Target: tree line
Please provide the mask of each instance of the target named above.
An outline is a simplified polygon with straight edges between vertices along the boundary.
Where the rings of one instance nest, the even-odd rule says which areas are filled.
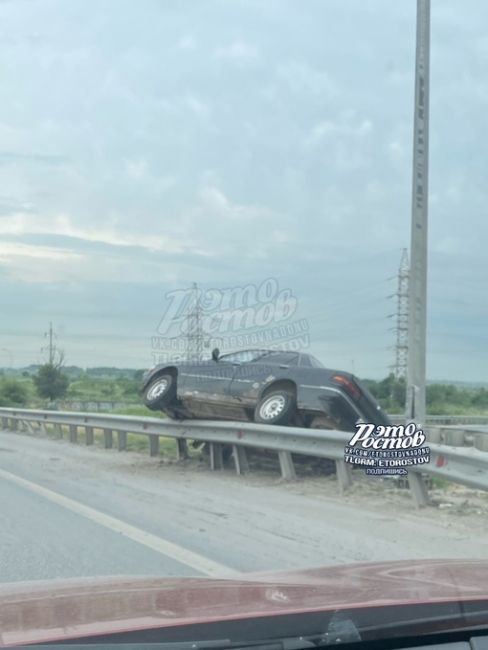
[[[33,374],[25,370],[19,378],[0,377],[0,406],[11,407],[42,407],[63,399],[78,401],[121,401],[137,404],[141,402],[141,390],[142,370],[128,370],[109,376],[101,371],[95,374],[88,372],[77,373],[75,377],[66,375],[61,364],[47,364],[38,367]],[[488,389],[484,388],[461,387],[451,384],[433,383],[426,386],[426,401],[427,413],[431,415],[480,414],[488,413]],[[386,411],[393,414],[400,414],[404,412],[405,404],[405,380],[396,379],[392,374],[381,380],[362,380],[368,389]]]
[[[488,413],[488,389],[484,388],[462,387],[453,384],[441,383],[432,383],[426,385],[426,410],[429,415],[481,414]],[[405,411],[406,384],[404,379],[396,379],[392,373],[384,379],[379,381],[371,380],[364,380],[364,383],[383,408],[388,412],[394,414],[401,414]]]

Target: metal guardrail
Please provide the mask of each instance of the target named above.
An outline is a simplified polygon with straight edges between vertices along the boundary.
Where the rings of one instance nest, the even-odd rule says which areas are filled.
[[[426,424],[463,425],[488,425],[488,416],[449,415],[426,415]],[[405,422],[405,414],[394,414],[389,416],[393,422],[399,424]]]
[[[200,440],[210,444],[210,465],[213,470],[223,468],[222,445],[232,445],[235,466],[238,474],[245,473],[248,469],[245,447],[272,450],[278,453],[282,477],[287,480],[296,478],[293,454],[325,458],[335,461],[340,489],[345,491],[351,485],[353,473],[350,466],[344,462],[344,448],[349,442],[352,433],[343,431],[299,428],[248,423],[215,421],[175,421],[156,418],[86,413],[0,408],[0,424],[3,429],[18,431],[19,427],[30,433],[48,434],[47,425],[52,426],[60,438],[64,435],[63,426],[68,428],[69,441],[77,443],[79,429],[83,427],[87,446],[94,444],[94,429],[103,431],[104,444],[107,449],[113,447],[113,432],[117,433],[117,446],[120,451],[127,449],[127,433],[149,436],[149,452],[153,457],[159,454],[160,437],[176,439],[179,458],[186,455],[186,440]],[[429,500],[422,474],[438,477],[477,489],[488,491],[488,452],[475,447],[469,449],[444,445],[434,442],[432,435],[430,463],[409,469],[408,480],[413,497],[418,506],[428,505]],[[488,439],[482,434],[482,442]]]

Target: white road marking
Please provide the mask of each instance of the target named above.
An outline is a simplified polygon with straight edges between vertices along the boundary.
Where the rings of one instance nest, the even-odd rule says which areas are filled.
[[[226,566],[211,560],[174,543],[140,529],[112,516],[103,513],[99,511],[37,484],[0,469],[0,477],[40,496],[112,531],[123,535],[128,538],[180,563],[190,567],[205,575],[220,578],[238,577],[239,572]]]

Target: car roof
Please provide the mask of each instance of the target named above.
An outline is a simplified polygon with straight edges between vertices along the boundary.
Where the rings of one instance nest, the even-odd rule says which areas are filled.
[[[252,352],[256,353],[259,352],[263,354],[289,354],[298,356],[300,361],[303,359],[307,359],[315,361],[320,361],[309,353],[293,351],[293,350],[274,349],[254,348],[246,348],[248,349],[235,350],[231,352],[227,352],[220,356],[226,356],[230,354],[235,354],[245,352]]]

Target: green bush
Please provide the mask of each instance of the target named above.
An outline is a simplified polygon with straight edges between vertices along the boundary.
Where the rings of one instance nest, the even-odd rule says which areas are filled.
[[[37,375],[34,377],[34,381],[38,395],[42,398],[46,398],[50,400],[55,400],[64,397],[66,394],[69,383],[69,379],[63,374],[61,368],[58,367],[52,364],[45,364],[39,368]]]
[[[25,384],[19,381],[12,379],[3,379],[0,383],[0,406],[7,407],[22,407],[26,406],[29,399],[29,392]]]

